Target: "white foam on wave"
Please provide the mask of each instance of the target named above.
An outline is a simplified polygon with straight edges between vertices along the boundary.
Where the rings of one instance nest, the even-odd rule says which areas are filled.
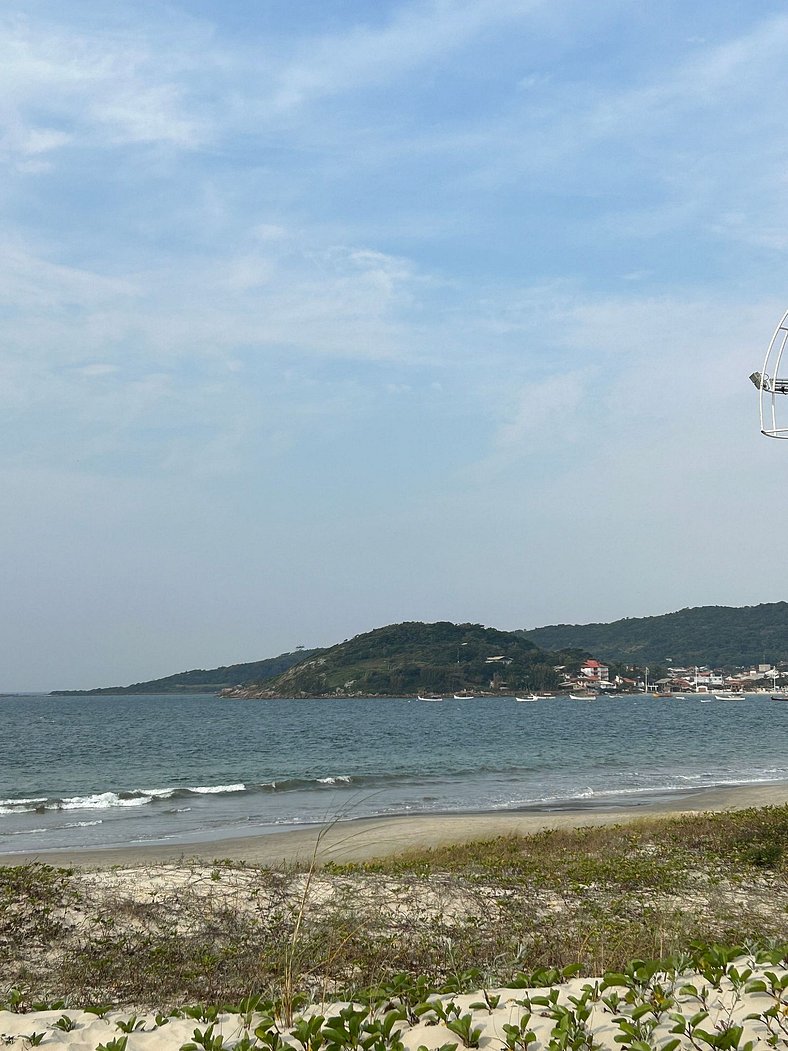
[[[70,822],[65,824],[61,827],[68,828],[77,828],[95,826],[103,823],[102,819],[95,819],[97,820]]]
[[[168,800],[180,791],[201,795],[205,794],[209,795],[242,792],[246,790],[246,784],[237,783],[227,785],[197,786],[184,789],[168,788],[136,789],[130,792],[120,794],[112,791],[100,792],[82,796],[65,797],[61,799],[50,799],[43,797],[0,800],[0,816],[30,813],[42,808],[48,811],[99,810],[113,808],[134,808],[147,805],[159,800]]]
[[[735,787],[751,785],[768,784],[776,784],[783,783],[785,779],[784,773],[783,776],[765,777],[746,777],[731,779],[720,779],[715,777],[712,781],[705,782],[700,787],[712,789],[718,787]]]
[[[607,788],[596,788],[592,787],[569,789],[565,792],[548,795],[511,799],[492,805],[491,809],[503,810],[524,806],[566,804],[583,800],[602,800],[619,797],[648,797],[656,794],[686,792],[689,788],[711,791],[717,788],[742,787],[753,785],[783,784],[786,780],[785,775],[773,777],[746,777],[726,779],[715,777],[711,780],[705,780],[706,775],[688,775],[670,774],[671,780],[650,784],[644,784],[633,787],[619,786]]]
[[[316,779],[318,783],[323,784],[352,783],[352,777],[347,775],[340,775],[336,776],[330,776]]]
[[[750,776],[735,777],[721,780],[716,772],[708,771],[692,774],[683,774],[677,773],[670,775],[677,781],[684,782],[701,787],[727,786],[779,782],[785,779],[788,774],[788,770],[777,768],[769,768],[756,772],[751,772]]]
[[[198,794],[219,794],[240,792],[245,791],[247,786],[241,782],[236,784],[208,786],[197,786],[181,788],[176,787],[160,788],[148,788],[135,790],[135,794],[138,793],[156,800],[166,800],[171,798],[179,792],[184,792]]]
[[[118,807],[134,807],[147,804],[152,801],[151,797],[142,795],[129,798],[122,798],[112,791],[85,796],[66,797],[58,803],[47,807],[47,809],[77,810],[86,809],[104,809]]]

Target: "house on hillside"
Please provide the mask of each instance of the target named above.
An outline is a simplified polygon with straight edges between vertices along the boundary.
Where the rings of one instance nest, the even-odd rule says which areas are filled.
[[[724,684],[724,679],[722,674],[713,671],[707,668],[703,668],[696,671],[696,674],[690,678],[694,688],[695,692],[709,692],[714,690],[723,688]]]
[[[615,688],[622,692],[627,692],[631,693],[636,691],[639,681],[633,678],[617,675],[613,681]]]
[[[673,692],[691,692],[694,688],[692,681],[687,676],[673,676],[670,681],[670,687]]]
[[[580,675],[582,679],[587,680],[593,683],[599,683],[608,680],[609,672],[609,668],[597,660],[592,658],[585,661],[580,670]]]

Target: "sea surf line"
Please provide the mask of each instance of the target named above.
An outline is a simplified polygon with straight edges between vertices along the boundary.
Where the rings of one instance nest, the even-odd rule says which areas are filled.
[[[51,697],[43,695],[1,699],[4,732],[0,744],[0,853],[201,840],[262,833],[347,817],[531,809],[602,808],[637,805],[664,797],[724,785],[788,782],[788,707],[755,697],[737,705],[631,697],[602,698],[587,705],[560,698],[525,706],[506,696],[427,705],[408,698],[236,701],[202,695]]]

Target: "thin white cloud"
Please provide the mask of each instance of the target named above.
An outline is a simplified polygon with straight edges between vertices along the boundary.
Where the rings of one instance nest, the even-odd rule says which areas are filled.
[[[5,58],[0,70],[0,126],[4,127],[3,145],[6,156],[26,155],[38,140],[38,152],[52,152],[69,142],[107,146],[157,144],[188,150],[213,143],[232,129],[260,130],[260,120],[293,111],[319,99],[390,81],[449,55],[475,41],[480,33],[527,19],[531,11],[544,5],[545,0],[421,0],[398,6],[382,25],[356,23],[341,31],[303,41],[283,57],[264,39],[235,44],[231,54],[210,29],[181,10],[162,11],[160,18],[147,22],[130,11],[126,21],[113,26],[111,20],[97,20],[93,26],[71,27],[65,17],[6,16],[0,20],[0,48]]]
[[[12,317],[6,330],[7,345],[30,351],[35,342],[43,342],[39,352],[60,357],[87,342],[92,346],[138,338],[138,354],[167,358],[230,351],[237,345],[288,345],[313,354],[365,358],[409,354],[406,342],[392,342],[399,311],[408,305],[426,280],[409,260],[360,246],[300,247],[284,244],[280,252],[269,246],[260,252],[244,245],[237,253],[208,260],[181,258],[164,267],[113,278],[87,269],[54,263],[24,246],[8,244],[0,250],[0,302],[13,307],[19,322]],[[52,338],[43,339],[48,326],[52,326]]]
[[[280,71],[273,99],[273,108],[285,111],[300,107],[316,99],[385,82],[440,59],[465,46],[485,31],[525,20],[533,10],[543,6],[545,0],[422,0],[402,5],[384,25],[374,28],[358,25],[348,31],[308,42],[303,52]]]
[[[470,195],[529,186],[532,193],[563,194],[599,202],[579,228],[600,236],[657,237],[696,227],[703,233],[781,250],[785,245],[788,214],[785,171],[788,159],[779,100],[788,90],[788,72],[782,59],[788,46],[788,16],[780,14],[748,23],[739,35],[697,47],[689,57],[666,53],[664,61],[624,80],[589,84],[580,66],[574,78],[552,76],[548,91],[520,93],[520,101],[462,124],[414,136],[407,148],[411,154],[457,159],[458,171]],[[540,86],[528,75],[528,86]]]
[[[42,154],[63,146],[70,141],[70,137],[67,133],[57,130],[45,128],[38,129],[28,129],[15,146],[21,154],[28,156]]]
[[[495,403],[498,417],[490,454],[481,461],[483,471],[504,469],[516,463],[548,461],[563,449],[582,448],[583,463],[608,457],[621,445],[637,448],[659,442],[679,446],[684,437],[689,446],[703,449],[732,411],[737,417],[749,410],[754,428],[757,407],[747,382],[747,373],[757,367],[782,306],[778,300],[734,301],[708,296],[694,297],[679,293],[611,299],[566,294],[562,312],[550,298],[540,310],[538,295],[530,297],[531,323],[542,331],[542,346],[554,345],[554,355],[540,360],[538,372],[524,363],[517,369],[511,353],[509,371],[485,393],[489,408]],[[587,362],[584,369],[566,362]]]
[[[561,373],[536,382],[525,382],[517,391],[512,409],[504,413],[505,420],[499,427],[495,436],[497,455],[514,455],[517,459],[535,452],[540,456],[546,445],[556,442],[564,443],[570,435],[576,437],[579,424],[578,414],[585,401],[583,392],[584,378],[582,372],[574,371],[568,374]]]
[[[181,88],[172,83],[145,87],[141,69],[126,87],[114,91],[105,99],[95,98],[91,106],[91,115],[96,122],[107,127],[112,141],[118,143],[165,143],[176,147],[189,148],[202,144],[209,135],[204,121],[187,113]]]
[[[181,148],[192,148],[204,142],[209,135],[210,120],[206,108],[195,105],[189,96],[190,89],[208,60],[198,38],[199,30],[184,18],[179,39],[172,31],[159,34],[160,26],[153,26],[148,32],[128,25],[125,32],[114,32],[109,28],[74,29],[64,20],[36,20],[31,17],[13,17],[7,14],[0,22],[0,48],[5,59],[0,67],[0,125],[3,129],[3,151],[8,155],[51,152],[70,142],[90,143],[103,140],[105,144],[162,143]]]
[[[99,378],[116,374],[119,366],[104,362],[95,362],[75,367],[75,372],[88,379]]]
[[[659,138],[663,132],[673,133],[679,128],[682,140],[694,130],[704,141],[711,130],[726,138],[731,134],[722,117],[734,122],[744,118],[759,124],[766,122],[777,126],[777,110],[752,109],[749,100],[763,98],[764,91],[774,91],[776,82],[785,81],[781,60],[788,45],[788,16],[780,14],[757,22],[739,36],[698,48],[690,57],[666,62],[651,74],[650,82],[587,92],[587,103],[577,107],[571,125],[575,134],[566,142],[628,138],[640,139]],[[708,128],[693,124],[699,113],[719,113],[720,121],[712,115]],[[682,127],[680,123],[688,117],[693,123]],[[585,86],[580,80],[576,86],[581,92]],[[581,100],[575,95],[574,104]]]
[[[0,249],[0,301],[17,311],[27,309],[46,311],[77,306],[97,308],[102,303],[133,297],[137,291],[132,280],[114,278],[80,267],[70,266],[50,261],[23,244],[7,241]]]

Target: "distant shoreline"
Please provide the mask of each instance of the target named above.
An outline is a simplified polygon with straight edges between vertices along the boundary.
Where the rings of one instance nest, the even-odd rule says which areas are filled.
[[[273,867],[308,862],[314,857],[318,863],[362,861],[396,854],[413,849],[423,849],[508,835],[527,835],[550,829],[561,829],[635,822],[644,819],[788,804],[788,781],[775,784],[723,787],[682,792],[674,799],[617,808],[606,808],[593,805],[558,811],[530,810],[376,817],[341,820],[329,825],[303,827],[252,836],[185,842],[0,854],[0,866],[22,865],[38,862],[59,866],[88,868],[182,862],[188,859],[212,860],[223,859]]]
[[[193,694],[207,696],[221,696],[221,691],[230,687],[223,685],[213,685],[208,687],[194,686],[173,687],[165,689],[137,690],[127,687],[99,688],[88,690],[57,690],[49,691],[45,694],[50,697],[99,696],[156,696]]]
[[[134,696],[142,697],[199,695],[205,697],[212,696],[226,700],[372,700],[430,700],[435,701],[497,699],[511,699],[518,696],[517,691],[495,692],[488,690],[477,690],[472,696],[455,697],[450,691],[439,697],[425,698],[416,693],[335,693],[292,694],[286,693],[251,693],[234,685],[203,687],[178,687],[165,689],[135,690],[128,688],[100,688],[89,690],[56,690],[40,693],[36,692],[0,694],[0,697],[45,696],[51,697]],[[597,693],[594,697],[582,697],[583,700],[604,699],[627,699],[676,700],[715,699],[715,691],[677,693],[673,695],[639,691],[606,690]],[[554,690],[547,694],[540,695],[539,700],[545,702],[570,699],[576,688]],[[752,699],[769,697],[776,691],[759,689],[741,692],[741,699]]]

